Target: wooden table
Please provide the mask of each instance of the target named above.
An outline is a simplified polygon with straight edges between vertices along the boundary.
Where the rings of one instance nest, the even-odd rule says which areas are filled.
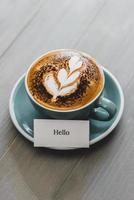
[[[98,200],[134,200],[134,0],[83,0],[24,0],[1,0],[0,3],[0,200]],[[125,109],[123,117],[116,129],[104,140],[96,145],[92,146],[89,150],[63,151],[56,151],[45,149],[39,149],[33,148],[33,144],[25,139],[16,129],[13,125],[9,116],[8,105],[10,93],[13,86],[17,79],[22,75],[33,60],[44,52],[57,48],[75,48],[89,53],[112,72],[118,79],[124,91],[125,97]]]

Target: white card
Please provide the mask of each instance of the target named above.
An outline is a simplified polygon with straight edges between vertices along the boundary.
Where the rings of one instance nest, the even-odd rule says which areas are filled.
[[[84,121],[76,120],[57,120],[39,119],[35,119],[34,122],[34,147],[46,147],[65,148],[71,148],[75,147],[82,148],[89,148],[90,129],[89,127],[90,125],[89,120],[82,120]]]

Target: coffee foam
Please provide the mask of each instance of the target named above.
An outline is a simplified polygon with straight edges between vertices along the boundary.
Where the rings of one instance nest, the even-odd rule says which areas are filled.
[[[28,86],[31,93],[33,97],[39,103],[46,107],[52,108],[54,109],[65,110],[78,108],[91,101],[100,91],[102,87],[103,82],[103,78],[99,69],[95,62],[90,58],[90,59],[84,55],[74,52],[67,51],[63,52],[59,51],[59,52],[52,53],[48,55],[43,57],[34,65],[32,67],[28,75]]]
[[[80,73],[80,69],[82,66],[82,61],[80,61],[80,58],[76,56],[72,56],[69,61],[69,65],[68,70],[64,68],[62,68],[55,74],[51,72],[45,75],[43,82],[44,87],[47,89],[48,93],[49,93],[53,96],[53,100],[57,100],[55,99],[59,96],[64,96],[72,94],[77,88],[79,81]]]

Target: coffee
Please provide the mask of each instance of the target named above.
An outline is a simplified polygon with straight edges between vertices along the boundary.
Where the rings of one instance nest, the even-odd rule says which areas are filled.
[[[37,61],[33,64],[28,73],[27,78],[27,82],[28,88],[32,96],[35,100],[37,102],[44,107],[46,107],[55,110],[68,110],[77,109],[91,102],[101,91],[103,87],[104,83],[104,79],[103,74],[100,68],[92,58],[86,54],[73,50],[56,50],[58,51],[53,51],[43,56]]]

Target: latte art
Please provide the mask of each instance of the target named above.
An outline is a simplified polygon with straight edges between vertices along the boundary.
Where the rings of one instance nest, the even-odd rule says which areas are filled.
[[[93,59],[83,54],[76,51],[71,50],[58,50],[60,51],[55,51],[47,54],[42,57],[35,63],[33,65],[29,71],[27,79],[27,84],[30,92],[32,96],[37,102],[43,106],[53,109],[60,110],[66,110],[75,109],[80,107],[90,102],[100,92],[103,85],[103,78],[101,72],[99,68]]]
[[[43,83],[44,86],[48,92],[49,93],[53,96],[52,100],[56,101],[57,96],[64,96],[69,95],[74,92],[76,91],[78,84],[80,80],[79,79],[80,73],[80,69],[82,65],[82,61],[79,61],[79,57],[75,56],[74,56],[70,58],[69,63],[69,67],[67,71],[65,68],[60,69],[57,74],[55,74],[51,72],[45,75]]]

